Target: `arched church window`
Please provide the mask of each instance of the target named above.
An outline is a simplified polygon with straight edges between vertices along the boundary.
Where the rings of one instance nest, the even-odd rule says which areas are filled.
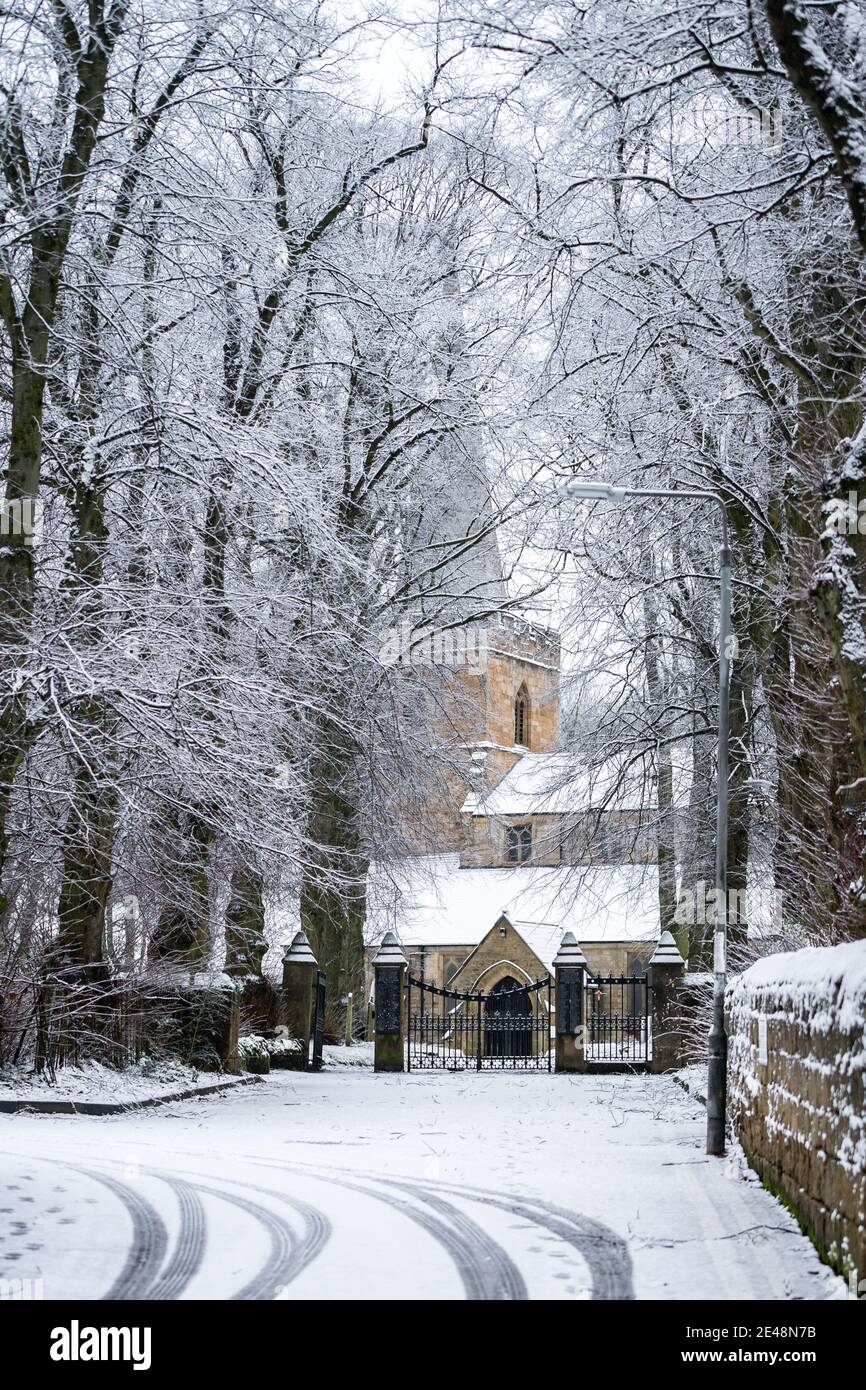
[[[514,711],[514,740],[515,744],[528,748],[530,747],[530,703],[528,691],[524,683],[519,689],[515,698]]]
[[[446,987],[450,984],[451,981],[458,972],[462,959],[459,957],[445,957],[443,964],[443,980]]]
[[[519,825],[509,825],[506,830],[506,858],[508,862],[517,863],[526,862],[532,858],[532,824],[528,823]]]

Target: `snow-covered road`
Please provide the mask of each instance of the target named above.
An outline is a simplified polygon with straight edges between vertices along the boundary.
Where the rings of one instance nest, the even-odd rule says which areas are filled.
[[[708,1160],[703,1152],[704,1110],[671,1080],[653,1077],[578,1077],[486,1073],[379,1076],[357,1065],[312,1074],[273,1073],[265,1086],[115,1117],[0,1116],[0,1278],[41,1280],[44,1298],[391,1299],[469,1298],[474,1299],[821,1299],[845,1297],[845,1286],[825,1268],[784,1209],[733,1161]]]

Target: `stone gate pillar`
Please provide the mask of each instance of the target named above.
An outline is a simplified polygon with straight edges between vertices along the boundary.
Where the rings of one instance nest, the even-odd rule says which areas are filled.
[[[664,931],[648,964],[652,996],[651,1024],[652,1028],[652,1054],[649,1070],[654,1073],[674,1070],[683,1065],[681,1030],[676,1018],[676,1004],[686,965],[671,932]]]
[[[373,961],[375,981],[374,994],[375,1027],[374,1036],[374,1071],[401,1072],[404,1068],[404,1038],[405,1034],[404,979],[408,962],[393,932],[387,932]]]
[[[283,980],[282,991],[287,1025],[290,1037],[298,1039],[302,1046],[302,1055],[305,1061],[309,1058],[311,1038],[314,1026],[315,1012],[316,982],[319,966],[304,931],[298,931],[283,958]]]
[[[563,935],[558,953],[553,962],[555,973],[555,1071],[560,1072],[581,1072],[586,1070],[584,1016],[584,985],[587,962],[577,941],[570,931]]]

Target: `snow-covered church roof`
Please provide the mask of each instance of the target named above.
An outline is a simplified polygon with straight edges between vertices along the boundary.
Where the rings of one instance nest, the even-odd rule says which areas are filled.
[[[650,865],[616,865],[565,867],[516,866],[505,868],[460,868],[458,854],[415,856],[393,866],[372,865],[369,879],[366,936],[369,945],[379,941],[387,930],[394,930],[404,946],[475,946],[504,913],[548,968],[565,931],[572,931],[579,942],[656,940],[659,932],[657,867]]]
[[[595,767],[580,764],[570,753],[526,753],[484,797],[471,792],[463,803],[462,812],[475,815],[504,816],[538,814],[573,814],[592,810],[631,811],[654,807],[654,773],[639,759],[629,762],[611,759]],[[683,779],[675,775],[675,801],[683,801],[685,789],[677,785]]]

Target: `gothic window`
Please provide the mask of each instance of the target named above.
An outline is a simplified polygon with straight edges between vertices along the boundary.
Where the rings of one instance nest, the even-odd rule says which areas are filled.
[[[443,981],[446,988],[458,972],[460,966],[462,962],[461,958],[453,957],[445,957],[443,964]]]
[[[529,694],[524,683],[519,689],[516,696],[514,707],[514,740],[515,744],[528,748],[530,747],[530,705]]]
[[[532,824],[521,824],[523,825],[508,826],[506,833],[506,859],[511,863],[526,862],[531,858],[532,846]]]

